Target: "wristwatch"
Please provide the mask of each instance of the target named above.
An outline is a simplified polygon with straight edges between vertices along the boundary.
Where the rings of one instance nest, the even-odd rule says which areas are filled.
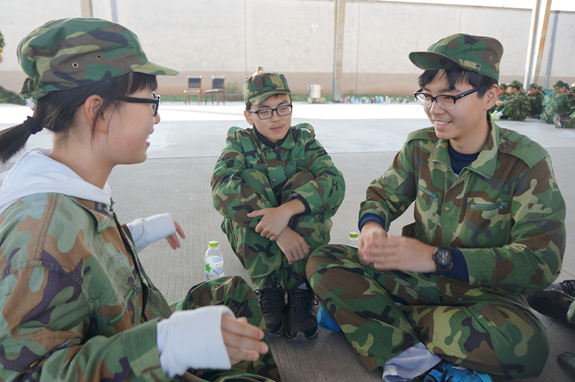
[[[437,246],[435,251],[432,257],[436,265],[436,274],[441,277],[445,277],[450,270],[453,264],[454,256],[450,249]]]

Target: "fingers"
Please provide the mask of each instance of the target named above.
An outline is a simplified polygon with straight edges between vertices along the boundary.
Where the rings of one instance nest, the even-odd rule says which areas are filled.
[[[167,237],[166,238],[166,239],[171,248],[175,250],[181,246],[176,234],[175,233]]]
[[[232,365],[242,361],[253,361],[257,360],[260,354],[266,354],[269,350],[268,345],[260,341],[264,335],[262,330],[248,323],[245,317],[239,318],[224,316],[222,318],[222,334],[229,358]]]
[[[174,220],[175,229],[176,227],[176,232],[178,233],[180,237],[184,238],[186,237],[184,232],[179,223],[175,221]]]
[[[264,209],[256,210],[251,212],[246,215],[251,218],[260,216],[264,216],[266,214],[267,210],[265,207]]]

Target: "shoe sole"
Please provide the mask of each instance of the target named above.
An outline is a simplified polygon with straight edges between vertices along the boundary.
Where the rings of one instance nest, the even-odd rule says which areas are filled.
[[[553,118],[553,121],[556,128],[559,129],[562,127],[561,124],[561,120],[559,116],[557,115],[556,114]]]
[[[291,336],[286,332],[284,334],[287,339],[292,340],[301,341],[306,340],[310,341],[316,339],[319,333],[319,329],[314,335],[310,337],[306,337],[304,333],[302,332],[298,332],[295,337],[294,335],[293,337]]]
[[[285,331],[285,326],[283,322],[282,321],[282,325],[278,331],[274,332],[273,332],[266,328],[269,334],[273,336],[281,336]]]

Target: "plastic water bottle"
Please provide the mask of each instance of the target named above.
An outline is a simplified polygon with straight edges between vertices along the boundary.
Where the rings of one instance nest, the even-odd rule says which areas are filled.
[[[205,254],[205,270],[206,280],[211,280],[225,275],[224,266],[224,262],[223,255],[219,247],[218,241],[209,241],[209,247]]]
[[[358,246],[358,236],[359,236],[358,232],[350,232],[347,244],[349,246],[357,248]]]

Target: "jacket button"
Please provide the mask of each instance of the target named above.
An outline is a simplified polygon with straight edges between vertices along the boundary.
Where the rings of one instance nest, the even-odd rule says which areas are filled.
[[[449,207],[445,207],[444,210],[445,212],[449,212],[450,210],[450,208]]]
[[[271,181],[275,183],[277,181],[275,179],[271,179],[273,180]]]

